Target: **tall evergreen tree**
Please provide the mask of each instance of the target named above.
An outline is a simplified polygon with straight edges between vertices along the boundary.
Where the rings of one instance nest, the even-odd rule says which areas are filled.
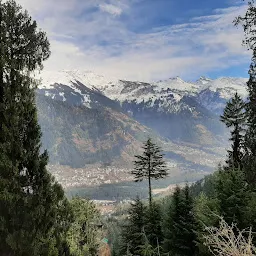
[[[244,229],[251,225],[248,222],[246,217],[247,213],[247,208],[249,204],[250,196],[250,190],[248,189],[248,185],[245,179],[245,175],[243,171],[239,169],[231,169],[227,172],[224,170],[219,170],[218,177],[216,186],[216,190],[217,198],[219,202],[219,206],[220,214],[229,225],[232,225],[232,223],[236,223],[238,228]]]
[[[245,154],[243,163],[247,181],[251,186],[255,188],[256,182],[256,127],[256,71],[255,67],[253,67],[256,63],[251,65],[250,76],[248,83],[247,81],[247,86],[249,94],[248,101],[246,107],[247,117],[248,115],[247,122],[247,128],[245,136]]]
[[[99,223],[99,218],[100,214],[95,205],[92,201],[82,199],[78,197],[74,197],[70,202],[72,210],[74,214],[74,220],[68,232],[68,237],[67,241],[70,246],[70,250],[72,254],[77,255],[88,255],[93,256],[97,255],[98,244],[97,237],[99,234],[97,226]]]
[[[4,3],[0,2],[0,53],[0,116],[1,120],[0,135],[0,248],[0,255],[58,255],[54,230],[56,225],[62,225],[63,220],[59,210],[66,202],[63,191],[46,169],[48,158],[47,152],[40,154],[41,140],[41,134],[37,119],[37,113],[35,103],[35,95],[36,81],[30,77],[34,70],[42,68],[42,64],[50,55],[48,40],[44,32],[38,30],[36,22],[14,1],[10,0]]]
[[[240,16],[235,19],[235,25],[241,24],[244,30],[245,37],[243,42],[252,52],[252,60],[249,71],[249,75],[250,77],[247,83],[247,89],[249,94],[248,101],[246,106],[246,110],[248,118],[248,126],[245,137],[245,147],[246,153],[244,159],[244,170],[246,174],[246,178],[251,187],[255,189],[256,179],[256,132],[256,36],[255,38],[256,33],[255,29],[256,19],[256,10],[255,1],[253,0],[248,2],[248,7],[246,12],[244,16]]]
[[[211,196],[209,197],[207,196],[202,192],[199,196],[195,198],[194,208],[196,219],[198,223],[197,236],[198,241],[197,243],[198,251],[198,255],[203,256],[208,256],[212,255],[209,251],[208,247],[204,245],[205,241],[205,236],[206,232],[205,227],[216,226],[218,226],[220,213],[219,212],[219,203],[217,198],[216,200],[214,193],[208,196]],[[213,176],[210,177],[213,178]]]
[[[151,139],[149,138],[145,143],[143,147],[142,147],[144,151],[142,155],[136,155],[137,160],[134,161],[135,169],[131,172],[135,177],[135,182],[140,182],[144,179],[148,179],[149,195],[149,204],[152,205],[152,179],[160,179],[164,178],[168,175],[167,172],[165,161],[163,159],[163,154],[161,153],[161,149],[157,145],[153,143]]]
[[[156,251],[161,245],[162,247],[163,237],[162,229],[161,225],[162,219],[162,215],[160,211],[160,208],[158,204],[154,202],[152,202],[151,206],[147,208],[147,210],[145,216],[145,235],[149,245]]]
[[[220,119],[223,123],[225,123],[227,127],[232,129],[231,132],[231,136],[230,141],[232,141],[232,150],[228,150],[228,159],[227,161],[228,167],[234,168],[238,168],[242,166],[243,150],[244,136],[246,116],[245,111],[245,104],[242,99],[238,94],[239,93],[235,93],[234,97],[228,102],[227,103],[223,114]]]
[[[183,256],[188,255],[196,255],[197,251],[197,247],[196,243],[197,237],[196,233],[197,227],[196,219],[194,214],[192,198],[191,197],[188,185],[182,191],[178,186],[173,195],[173,200],[169,210],[168,215],[165,221],[165,233],[164,248],[165,252],[171,255]]]
[[[122,231],[122,245],[121,252],[119,252],[123,255],[126,255],[128,250],[132,255],[141,255],[140,250],[141,252],[141,246],[143,246],[144,242],[144,235],[143,233],[145,225],[145,207],[142,202],[139,198],[136,198],[135,202],[131,204],[131,206],[128,212],[129,216],[129,219]]]

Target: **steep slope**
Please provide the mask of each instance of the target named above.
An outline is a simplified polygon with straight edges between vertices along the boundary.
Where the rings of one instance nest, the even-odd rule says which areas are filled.
[[[197,82],[186,82],[178,77],[153,83],[120,80],[97,75],[92,72],[76,71],[63,71],[59,72],[46,72],[42,74],[42,83],[38,90],[38,97],[39,119],[43,134],[43,146],[49,150],[51,166],[49,167],[58,179],[67,187],[117,182],[132,179],[128,172],[132,167],[133,155],[139,153],[142,141],[151,136],[164,149],[169,167],[171,180],[196,179],[213,170],[224,157],[227,140],[224,127],[219,120],[219,116],[226,102],[236,90],[246,98],[245,79],[231,78],[222,78],[214,80],[202,77]]]
[[[132,156],[137,150],[139,141],[138,138],[145,139],[144,133],[150,134],[150,130],[144,127],[121,112],[106,107],[101,109],[93,109],[82,105],[78,106],[71,105],[66,102],[57,101],[39,94],[37,98],[37,104],[39,112],[39,120],[43,133],[43,147],[48,149],[50,156],[51,163],[70,166],[76,168],[83,167],[87,164],[95,163],[99,163],[103,165],[110,165],[115,163],[128,165]]]
[[[246,87],[246,83],[248,79],[242,78],[233,78],[223,77],[215,80],[211,80],[206,78],[200,78],[197,82],[198,85],[203,85],[199,90],[195,99],[209,110],[219,115],[223,112],[227,100],[228,100],[237,92],[245,99],[247,95]]]
[[[112,79],[97,75],[92,72],[70,71],[56,72],[56,79],[54,80],[54,73],[44,73],[42,86],[41,84],[39,92],[54,99],[77,105],[81,104],[93,108],[98,108],[103,106],[107,106],[113,109],[122,109],[123,112],[128,114],[139,122],[155,130],[162,135],[171,139],[177,139],[189,142],[212,143],[216,143],[214,134],[219,134],[223,133],[223,127],[219,122],[218,118],[213,112],[209,111],[203,103],[198,100],[198,92],[200,89],[200,85],[185,82],[178,77],[167,80],[154,83],[137,82]],[[202,127],[209,132],[211,139],[202,140]]]
[[[75,71],[45,72],[41,74],[42,79],[42,83],[39,88],[47,95],[51,90],[55,88],[56,95],[59,99],[65,101],[66,99],[63,94],[69,89],[72,94],[82,96],[83,99],[77,102],[89,106],[89,102],[94,102],[94,100],[90,101],[90,92],[103,95],[112,100],[117,101],[122,104],[124,102],[133,102],[137,104],[143,103],[149,108],[158,104],[158,110],[163,112],[176,113],[180,113],[184,110],[193,111],[190,105],[182,102],[182,97],[195,97],[198,103],[215,114],[219,114],[224,102],[229,99],[236,91],[244,98],[247,96],[246,85],[247,78],[238,78],[224,77],[213,80],[205,77],[201,77],[195,82],[189,82],[183,81],[180,77],[172,78],[167,80],[150,83],[135,81],[131,81],[119,80],[115,78],[111,78],[98,75],[90,71],[81,71],[77,70]]]
[[[179,181],[183,179],[191,180],[195,180],[202,177],[206,173],[211,172],[218,162],[222,160],[224,153],[223,148],[210,146],[206,147],[199,146],[195,144],[187,144],[180,142],[174,142],[167,140],[123,113],[110,108],[94,109],[82,105],[76,106],[38,94],[37,101],[39,120],[42,129],[43,137],[43,147],[48,150],[50,158],[50,164],[49,168],[56,177],[62,184],[66,188],[77,186],[85,186],[98,185],[104,183],[113,183],[123,181],[128,181],[132,178],[129,172],[133,166],[134,155],[140,153],[142,142],[149,136],[153,137],[154,141],[164,149],[170,172],[169,179],[164,182]],[[206,131],[201,127],[207,138],[210,138]]]

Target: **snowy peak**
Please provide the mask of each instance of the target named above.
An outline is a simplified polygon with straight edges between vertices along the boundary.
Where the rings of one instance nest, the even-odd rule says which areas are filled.
[[[162,81],[162,80],[159,81],[154,84],[161,89],[165,90],[168,89],[177,91],[182,92],[187,92],[194,93],[198,90],[199,86],[191,83],[186,82],[179,77],[174,77],[176,78],[170,78],[167,80]]]
[[[136,81],[132,81],[120,80],[116,78],[99,75],[91,71],[72,70],[64,70],[59,72],[45,71],[39,76],[42,78],[42,83],[39,87],[39,89],[51,89],[54,84],[65,85],[73,88],[76,83],[78,82],[83,85],[92,90],[99,91],[108,97],[116,99],[122,94],[130,95],[132,92],[137,91],[143,88],[143,91],[148,90],[148,92],[159,92],[168,90],[173,92],[185,94],[195,94],[207,89],[214,92],[223,90],[236,91],[243,96],[247,96],[246,87],[246,83],[247,79],[243,78],[222,77],[214,80],[203,76],[198,79],[195,83],[183,81],[179,76],[171,78],[153,83],[147,83]],[[223,94],[224,99],[232,96]]]
[[[99,99],[99,95],[103,96],[113,101],[116,101],[122,104],[125,102],[133,102],[136,104],[143,104],[148,108],[157,108],[161,111],[175,112],[179,112],[181,108],[192,109],[183,105],[185,97],[195,97],[198,103],[202,105],[207,109],[215,112],[217,107],[218,111],[222,111],[226,101],[228,100],[237,92],[245,99],[247,95],[246,84],[247,79],[243,78],[222,77],[214,80],[203,76],[199,78],[196,82],[187,82],[178,77],[171,78],[152,83],[148,83],[135,81],[120,80],[116,78],[99,75],[91,71],[72,70],[65,70],[58,72],[45,71],[41,74],[42,82],[38,89],[47,96],[64,101],[69,98],[74,102],[74,97],[79,98],[77,104],[83,104],[89,107],[93,102],[92,98],[98,93],[97,99]]]
[[[230,99],[236,92],[245,98],[247,95],[246,85],[247,79],[245,78],[236,78],[226,77],[222,77],[220,78],[215,79],[217,80],[212,80],[200,88],[200,92],[204,90],[209,90],[213,92],[219,93],[219,97],[226,99]]]
[[[197,85],[205,85],[212,81],[211,79],[204,76],[201,76],[196,82]]]
[[[83,84],[90,89],[94,90],[98,90],[106,86],[106,84],[115,82],[119,81],[117,79],[109,78],[99,75],[96,74],[91,71],[86,71],[74,70],[72,71],[68,70],[64,70],[62,71],[45,71],[40,74],[40,78],[42,79],[42,83],[39,87],[39,89],[51,89],[54,84],[59,84],[66,85],[72,87],[73,85],[74,84],[78,82]]]
[[[89,108],[98,108],[103,106],[117,108],[118,104],[114,102],[103,94],[100,89],[106,85],[106,83],[112,83],[111,80],[103,76],[98,75],[90,71],[81,71],[77,70],[71,71],[67,70],[63,70],[58,72],[46,71],[40,74],[41,84],[38,91],[41,95],[44,95],[58,101],[64,101],[70,104],[75,105],[83,105]]]

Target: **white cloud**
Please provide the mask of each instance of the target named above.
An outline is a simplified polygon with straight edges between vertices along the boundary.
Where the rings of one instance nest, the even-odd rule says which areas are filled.
[[[100,4],[99,6],[100,10],[101,10],[115,16],[120,16],[122,14],[122,10],[121,8],[111,4],[107,4],[105,2],[104,4]]]
[[[133,7],[130,3],[138,0],[109,1],[101,0],[89,0],[85,1],[79,0],[18,0],[38,21],[39,26],[47,32],[51,43],[52,56],[45,64],[45,69],[90,69],[100,73],[113,75],[121,78],[147,80],[165,78],[178,75],[188,79],[193,78],[214,70],[219,70],[243,63],[249,63],[249,54],[241,45],[243,37],[242,29],[235,28],[232,23],[234,18],[245,11],[245,6],[239,6],[215,10],[212,15],[196,17],[187,23],[153,28],[149,31],[134,32],[126,21],[122,20],[122,12],[132,16]]]

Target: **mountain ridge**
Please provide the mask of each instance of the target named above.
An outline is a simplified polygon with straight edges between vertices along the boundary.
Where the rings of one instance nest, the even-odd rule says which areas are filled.
[[[62,176],[59,165],[65,166],[64,170],[73,173],[78,167],[88,183],[87,174],[92,170],[99,174],[94,180],[101,180],[105,177],[106,167],[112,168],[113,180],[108,177],[108,182],[117,181],[118,172],[122,172],[126,180],[130,179],[127,173],[132,167],[133,156],[139,152],[141,143],[149,136],[153,137],[158,144],[163,147],[168,162],[172,166],[170,170],[171,176],[175,175],[199,177],[213,169],[225,156],[225,147],[227,143],[227,132],[224,126],[219,120],[219,116],[229,98],[238,90],[246,97],[246,78],[224,78],[212,79],[201,76],[196,82],[187,82],[178,77],[151,83],[136,81],[129,81],[106,77],[96,74],[91,71],[77,71],[47,72],[42,73],[42,83],[37,89],[38,97],[39,119],[43,134],[43,146],[49,150],[52,167],[51,170],[58,170],[58,177]],[[84,184],[78,176],[75,184]],[[205,161],[200,157],[205,154]]]

